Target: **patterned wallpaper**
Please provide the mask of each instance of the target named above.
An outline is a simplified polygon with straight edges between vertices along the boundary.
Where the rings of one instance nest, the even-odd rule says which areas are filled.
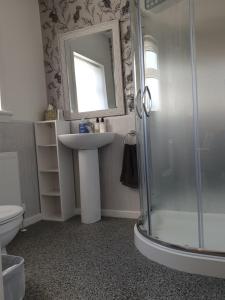
[[[60,64],[60,56],[58,46],[58,33],[70,31],[115,19],[119,19],[120,23],[122,56],[122,66],[124,81],[124,94],[128,112],[133,110],[134,99],[133,92],[134,91],[133,84],[132,64],[131,45],[130,37],[131,38],[129,14],[129,0],[47,0],[39,0],[43,40],[45,66],[47,86],[48,101],[59,108],[63,108],[63,99]]]

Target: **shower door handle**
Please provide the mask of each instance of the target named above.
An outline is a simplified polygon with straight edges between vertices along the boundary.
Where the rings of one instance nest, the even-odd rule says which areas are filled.
[[[139,89],[137,93],[135,104],[135,106],[136,112],[139,118],[142,119],[142,111],[140,111],[139,106],[140,105],[142,100],[141,89]]]
[[[145,86],[145,87],[142,100],[143,104],[143,106],[146,116],[149,117],[151,112],[152,106],[152,100],[150,91],[148,86]]]

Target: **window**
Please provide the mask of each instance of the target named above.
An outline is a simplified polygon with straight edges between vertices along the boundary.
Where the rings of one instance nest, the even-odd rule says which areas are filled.
[[[106,87],[105,78],[105,73],[104,66],[95,61],[91,60],[90,59],[75,52],[73,52],[74,56],[75,75],[76,89],[78,108],[78,112],[86,112],[96,110],[103,110],[108,109],[108,104]]]
[[[160,95],[159,90],[160,92],[159,79],[158,57],[158,49],[155,41],[153,37],[151,36],[144,36],[144,51],[145,73],[145,85],[147,85],[148,86],[151,93],[152,99],[152,106],[151,110],[154,111],[158,111],[160,108]]]

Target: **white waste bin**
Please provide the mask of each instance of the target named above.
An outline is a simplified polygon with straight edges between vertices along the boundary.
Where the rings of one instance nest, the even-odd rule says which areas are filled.
[[[24,264],[24,260],[22,257],[9,255],[2,255],[2,270],[3,280],[4,294],[5,300],[21,300],[24,298],[25,294],[25,279]]]

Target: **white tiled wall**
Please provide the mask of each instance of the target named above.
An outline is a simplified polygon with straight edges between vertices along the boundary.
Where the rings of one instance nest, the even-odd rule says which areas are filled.
[[[109,131],[115,132],[116,136],[114,142],[110,145],[99,151],[100,170],[101,190],[102,208],[107,210],[139,212],[139,195],[137,189],[132,189],[122,185],[120,182],[120,177],[122,165],[124,138],[128,131],[134,129],[135,126],[133,114],[117,117],[111,117],[106,119]],[[0,123],[0,152],[13,151],[18,152],[20,174],[22,198],[26,205],[26,217],[30,217],[39,214],[40,211],[36,160],[34,134],[33,124],[30,122],[12,122],[8,123]],[[77,205],[79,208],[79,178],[78,161],[76,161],[76,153],[75,153],[76,176],[75,180],[77,189],[77,195],[78,201]],[[72,132],[77,132],[79,121],[72,121]]]

